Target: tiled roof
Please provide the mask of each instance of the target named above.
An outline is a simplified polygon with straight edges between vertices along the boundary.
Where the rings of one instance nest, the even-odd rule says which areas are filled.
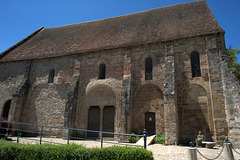
[[[44,58],[61,56],[73,54],[79,54],[93,51],[118,48],[141,44],[163,42],[186,38],[219,33],[224,32],[219,25],[207,4],[207,1],[195,1],[193,2],[185,3],[146,11],[123,16],[101,20],[58,27],[48,28],[43,29],[23,43],[12,50],[1,52],[6,54],[0,61],[13,61]]]

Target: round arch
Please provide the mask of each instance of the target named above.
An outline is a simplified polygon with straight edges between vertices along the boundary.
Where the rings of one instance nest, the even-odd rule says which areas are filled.
[[[204,52],[203,47],[202,47],[199,45],[195,45],[191,46],[187,48],[186,49],[186,54],[190,55],[191,53],[195,51],[199,53],[200,54]]]
[[[85,100],[85,104],[87,107],[92,106],[108,106],[113,105],[111,106],[116,106],[116,98],[115,94],[111,88],[107,86],[101,85],[99,85],[92,88],[87,92]]]
[[[92,88],[87,93],[85,100],[85,104],[84,104],[86,112],[85,117],[87,121],[87,129],[90,130],[99,130],[109,132],[114,132],[116,124],[116,110],[116,98],[114,92],[108,87],[101,85],[99,85]],[[88,137],[97,137],[100,135],[93,134],[89,132],[87,134]],[[107,137],[111,137],[115,135],[110,134],[105,134],[102,136]]]
[[[211,134],[210,131],[210,122],[209,117],[208,102],[207,93],[205,89],[201,86],[197,84],[189,84],[183,88],[180,98],[179,108],[178,108],[179,130],[179,143],[186,144],[187,144],[191,141],[195,141],[197,137],[199,130],[200,132],[201,130],[204,135],[206,140],[212,140]]]
[[[159,133],[163,134],[165,132],[164,125],[164,106],[163,93],[161,89],[156,85],[149,83],[138,88],[134,94],[133,98],[131,111],[132,127],[132,131],[135,132],[142,132],[144,128],[149,128],[148,134],[152,132],[152,134]],[[148,126],[153,125],[152,128]],[[154,124],[149,124],[151,122]]]

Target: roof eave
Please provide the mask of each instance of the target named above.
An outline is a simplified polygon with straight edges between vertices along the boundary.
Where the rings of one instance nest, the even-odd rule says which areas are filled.
[[[42,57],[34,58],[24,59],[6,60],[1,60],[0,58],[0,63],[3,62],[10,62],[23,61],[36,60],[52,58],[55,58],[67,56],[72,56],[74,55],[87,53],[94,52],[98,52],[103,51],[116,49],[123,48],[133,47],[136,46],[148,44],[149,46],[150,44],[165,43],[172,42],[185,39],[200,37],[213,35],[222,34],[224,35],[226,31],[222,30],[217,32],[212,33],[208,33],[203,35],[192,36],[181,38],[175,39],[171,39],[163,41],[159,41],[146,43],[133,44],[129,45],[124,45],[116,47],[101,48],[97,48],[89,50],[85,50],[74,52],[62,54],[57,55],[59,56],[53,55],[55,56]]]
[[[24,43],[30,39],[43,29],[44,27],[43,26],[41,27],[26,37],[20,41],[10,47],[4,51],[0,53],[0,59],[1,59],[10,52],[12,51]]]

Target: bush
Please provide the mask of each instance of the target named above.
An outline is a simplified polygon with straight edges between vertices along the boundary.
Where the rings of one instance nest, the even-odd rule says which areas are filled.
[[[136,136],[128,136],[128,139],[130,143],[135,143],[142,137]],[[130,133],[133,135],[134,135],[134,133]]]
[[[151,151],[146,150],[142,148],[133,147],[129,147],[125,146],[126,147],[118,146],[108,147],[100,149],[101,148],[86,148],[80,145],[73,144],[67,145],[41,144],[43,145],[35,144],[19,144],[7,142],[3,140],[0,140],[0,159],[3,160],[16,160],[14,159],[21,160],[56,160],[54,159],[61,160],[95,160],[99,159],[106,160],[110,159],[113,160],[153,160],[153,156]]]
[[[165,135],[164,134],[160,135],[162,134],[156,134],[156,137],[154,139],[154,143],[165,144]]]

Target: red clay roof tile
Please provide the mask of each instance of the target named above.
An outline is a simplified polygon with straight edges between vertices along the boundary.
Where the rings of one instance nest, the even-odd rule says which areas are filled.
[[[149,43],[153,43],[170,41],[180,39],[224,32],[219,25],[207,4],[207,1],[195,1],[193,2],[185,3],[151,10],[128,15],[118,17],[95,21],[51,28],[45,28],[43,29],[33,37],[16,48],[3,57],[0,61],[13,61],[45,58],[61,56],[73,54],[78,54],[93,51],[117,48]]]

